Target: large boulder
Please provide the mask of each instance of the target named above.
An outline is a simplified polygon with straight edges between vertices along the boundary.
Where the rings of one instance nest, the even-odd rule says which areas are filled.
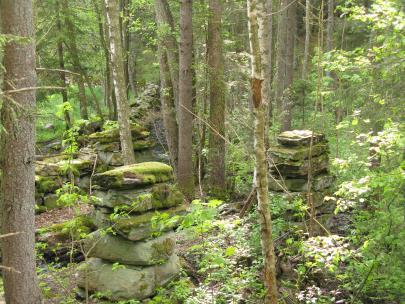
[[[97,142],[94,146],[94,147],[96,151],[110,152],[117,152],[121,151],[120,144],[119,140],[118,142],[105,142],[107,143],[101,142]],[[144,139],[139,139],[141,140],[137,140],[133,141],[133,145],[134,151],[141,151],[153,147],[154,143],[152,141]]]
[[[97,208],[94,210],[93,217],[94,223],[100,228],[112,227],[113,230],[122,236],[132,241],[137,241],[149,238],[158,235],[162,232],[171,230],[179,225],[181,220],[181,216],[185,214],[187,208],[182,204],[176,207],[162,210],[160,214],[164,214],[166,221],[157,223],[153,223],[153,218],[155,218],[158,213],[154,211],[147,212],[140,215],[125,215],[127,216],[111,215],[111,214],[108,208]]]
[[[114,262],[118,262],[124,264],[140,266],[146,266],[160,264],[167,261],[174,252],[175,246],[175,242],[174,233],[165,234],[157,238],[144,241],[136,242],[130,241],[118,235],[114,235],[100,231],[96,231],[87,237],[84,242],[84,248],[89,257],[95,257]]]
[[[96,191],[93,193],[97,198],[94,203],[95,205],[104,207],[113,208],[120,206],[127,211],[133,213],[138,213],[177,206],[183,202],[184,198],[180,191],[173,185],[163,183],[161,184],[157,184],[150,188],[143,189],[121,190]]]
[[[168,261],[164,264],[147,267],[140,267],[124,265],[118,265],[104,261],[98,258],[90,258],[87,262],[80,265],[78,269],[77,278],[78,287],[85,289],[87,288],[89,292],[101,292],[107,298],[113,301],[126,300],[142,300],[150,297],[155,294],[157,288],[166,284],[177,276],[180,270],[180,266],[179,259],[176,255],[172,255]]]
[[[155,162],[146,162],[124,166],[108,171],[94,175],[94,184],[106,189],[133,189],[140,188],[157,183],[166,182],[172,179],[173,175],[173,171],[172,167],[163,163]]]

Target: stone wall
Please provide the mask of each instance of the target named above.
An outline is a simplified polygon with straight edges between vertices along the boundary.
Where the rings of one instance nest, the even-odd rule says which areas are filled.
[[[84,241],[84,249],[89,259],[80,266],[77,276],[78,280],[78,286],[91,292],[100,292],[111,300],[126,300],[130,299],[141,300],[152,296],[158,287],[164,285],[176,276],[180,270],[179,259],[175,253],[175,238],[172,230],[179,222],[171,220],[169,224],[154,223],[153,219],[158,212],[166,214],[170,217],[183,214],[185,210],[182,194],[171,183],[173,176],[173,171],[171,167],[165,164],[157,162],[147,162],[124,166],[94,175],[94,194],[97,198],[94,202],[95,208],[93,214],[94,222],[99,229]]]

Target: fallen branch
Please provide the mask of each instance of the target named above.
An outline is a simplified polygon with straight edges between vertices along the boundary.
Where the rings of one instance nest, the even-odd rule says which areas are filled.
[[[24,233],[22,232],[13,232],[15,233],[11,233],[0,235],[0,239],[13,236],[18,235]]]
[[[239,215],[240,218],[243,218],[248,210],[250,209],[255,197],[257,190],[254,186],[251,192],[244,203]]]

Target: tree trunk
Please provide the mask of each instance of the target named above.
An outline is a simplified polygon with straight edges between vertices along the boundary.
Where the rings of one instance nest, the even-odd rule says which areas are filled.
[[[6,91],[27,88],[32,88],[36,86],[34,21],[32,1],[22,0],[1,0],[0,4],[1,22],[2,33],[14,37],[25,37],[23,41],[10,41],[5,45],[3,62],[5,70],[3,91],[5,95],[1,111],[1,123],[6,131],[2,138],[1,168],[3,173],[1,183],[2,230],[0,234],[19,233],[2,239],[2,265],[8,269],[3,270],[4,287],[6,304],[41,304],[41,299],[36,275],[35,236],[35,216],[34,212],[35,200],[35,174],[34,170],[35,150],[35,104],[36,98],[35,89],[12,93]]]
[[[155,6],[156,16],[158,27],[162,29],[162,42],[166,49],[168,62],[173,90],[173,95],[175,100],[175,104],[177,108],[179,97],[179,66],[178,45],[176,40],[174,23],[172,15],[170,9],[169,5],[166,0],[155,0]]]
[[[64,57],[63,40],[59,37],[57,44],[58,57],[59,65],[59,69],[61,70],[60,75],[61,86],[65,89],[61,91],[62,100],[64,104],[68,102],[67,86],[66,75],[64,71],[65,69]],[[59,3],[56,4],[57,16],[57,29],[60,34],[62,31],[62,27],[60,15],[60,10]],[[66,129],[70,129],[72,126],[71,118],[69,112],[64,110],[64,118],[66,125]]]
[[[262,64],[266,57],[264,50],[267,48],[268,42],[265,37],[269,27],[263,27],[264,21],[266,17],[266,0],[248,0],[249,35],[251,48],[252,84],[252,92],[253,108],[255,119],[254,139],[255,161],[255,186],[257,190],[257,195],[259,219],[261,228],[261,238],[262,252],[264,260],[264,284],[266,288],[265,304],[277,304],[277,290],[274,245],[272,235],[272,227],[271,214],[269,208],[268,177],[267,174],[268,169],[266,157],[265,136],[265,128],[267,105],[266,94],[269,94],[264,89],[263,83],[265,75]]]
[[[296,0],[281,0],[281,13],[279,18],[277,44],[277,69],[275,83],[276,92],[275,96],[277,104],[277,107],[280,119],[282,131],[291,129],[291,123],[293,103],[291,98],[291,86],[293,81],[294,67],[294,49],[296,29]]]
[[[311,16],[311,0],[306,0],[305,13],[305,37],[304,54],[303,58],[302,75],[302,79],[306,79],[307,78],[308,68],[309,50],[310,44],[311,28],[310,24]]]
[[[328,0],[328,12],[327,27],[326,48],[327,53],[333,49],[334,38],[333,40],[334,22],[334,0]]]
[[[122,48],[119,27],[119,8],[116,0],[105,0],[108,29],[109,34],[110,54],[112,73],[115,91],[120,138],[123,159],[125,165],[131,164],[135,162],[135,157],[133,147],[130,125],[129,118],[129,109],[125,85],[124,65],[123,63]]]
[[[127,98],[129,97],[129,91],[130,87],[129,82],[129,30],[129,1],[127,0],[121,0],[120,14],[121,22],[121,28],[122,46],[124,65],[124,75]]]
[[[165,127],[166,139],[169,151],[170,159],[176,175],[177,177],[178,157],[178,126],[176,118],[176,113],[173,95],[173,93],[169,69],[167,61],[167,57],[166,52],[159,45],[160,65],[160,76],[161,90],[160,95],[163,118],[164,123]]]
[[[108,36],[107,32],[104,26],[102,19],[102,14],[98,5],[97,0],[93,0],[93,5],[95,10],[98,23],[100,42],[104,53],[105,63],[105,69],[106,73],[105,78],[105,86],[104,90],[105,100],[108,110],[108,117],[110,120],[114,120],[114,107],[112,101],[112,90],[111,73],[109,55],[109,51],[108,46],[106,40],[106,36]]]
[[[85,92],[84,80],[81,72],[82,70],[79,57],[79,51],[77,47],[76,36],[76,32],[72,21],[72,17],[70,13],[68,0],[63,0],[63,8],[64,12],[65,24],[67,32],[67,44],[72,60],[73,67],[73,71],[80,75],[76,76],[78,88],[78,97],[80,104],[80,113],[82,119],[88,119],[88,111],[87,100]]]
[[[208,56],[208,73],[210,89],[210,106],[209,121],[211,126],[214,130],[210,129],[209,136],[209,145],[208,160],[210,188],[210,192],[214,195],[219,196],[223,196],[226,189],[225,164],[225,95],[223,55],[222,50],[221,25],[222,5],[220,0],[209,0],[209,7],[208,32],[207,50]]]
[[[193,82],[192,59],[193,48],[192,45],[193,41],[192,30],[192,0],[181,0],[180,7],[180,33],[179,80],[179,104],[178,108],[179,128],[179,140],[178,163],[178,173],[177,177],[180,188],[189,200],[192,198],[194,193],[193,166],[192,157],[192,140],[193,118],[192,114],[193,98]]]

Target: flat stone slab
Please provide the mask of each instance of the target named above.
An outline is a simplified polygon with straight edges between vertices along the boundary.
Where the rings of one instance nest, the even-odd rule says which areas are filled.
[[[161,210],[160,214],[167,214],[167,218],[173,218],[177,219],[163,225],[153,226],[152,219],[157,215],[156,211],[152,211],[138,215],[116,216],[111,216],[108,208],[95,208],[93,215],[94,224],[99,228],[105,228],[112,227],[113,230],[125,238],[132,241],[139,241],[153,237],[163,232],[171,230],[179,225],[181,218],[180,216],[186,214],[186,207],[184,204],[168,209]]]
[[[280,174],[284,177],[304,177],[308,175],[309,170],[311,170],[311,174],[314,176],[318,174],[327,170],[329,163],[329,158],[327,154],[324,154],[317,157],[305,160],[297,161],[289,160],[285,160],[281,163],[277,163],[270,166],[271,173],[276,176]]]
[[[303,178],[287,178],[283,180],[269,176],[269,189],[273,191],[284,191],[286,188],[288,191],[299,192],[306,192],[308,189],[308,180]],[[334,175],[325,174],[321,174],[313,177],[311,190],[314,191],[320,191],[327,188],[331,187],[335,179]]]
[[[104,131],[93,133],[88,136],[88,140],[93,143],[99,142],[100,143],[104,143],[119,142],[120,140],[119,130],[117,126],[116,128],[109,129]],[[150,133],[143,127],[138,124],[134,123],[131,123],[131,130],[132,138],[136,140],[139,139],[144,139],[148,137]]]
[[[103,191],[97,190],[92,194],[98,198],[94,201],[94,205],[111,208],[120,207],[125,210],[132,213],[137,213],[173,207],[183,203],[184,197],[180,191],[176,189],[175,185],[170,185],[165,183],[161,183],[145,189],[119,190],[113,190]]]
[[[312,146],[312,148],[305,146],[287,147],[280,145],[274,146],[269,148],[269,152],[273,162],[278,163],[284,160],[290,160],[297,161],[304,160],[309,158],[309,156],[315,157],[328,152],[328,145],[321,143]]]
[[[121,190],[141,188],[146,186],[169,181],[173,179],[173,170],[171,166],[158,162],[145,162],[124,166],[122,166],[115,169],[94,175],[93,180],[94,184],[99,186],[104,189],[123,189]]]
[[[277,141],[282,145],[289,146],[301,146],[310,145],[311,139],[312,136],[312,143],[315,144],[325,141],[325,137],[324,134],[316,133],[313,132],[309,130],[293,130],[291,131],[287,131],[283,132],[277,137]]]
[[[155,294],[157,288],[166,284],[175,278],[178,274],[180,270],[180,265],[178,255],[172,255],[168,261],[164,264],[146,267],[138,267],[126,265],[117,265],[98,258],[92,258],[80,265],[76,274],[78,286],[83,289],[87,288],[90,293],[101,292],[107,298],[112,301],[129,300],[142,300],[150,297]]]
[[[119,142],[115,142],[101,143],[99,142],[95,143],[94,147],[96,151],[113,152],[117,152],[121,151],[120,142],[118,141]],[[149,140],[143,139],[139,139],[141,140],[135,140],[133,141],[133,145],[134,151],[140,151],[151,148],[153,147],[154,143]]]
[[[84,241],[84,249],[89,257],[96,257],[113,262],[118,262],[124,264],[139,266],[147,266],[161,264],[165,262],[174,254],[175,246],[175,240],[174,233],[167,233],[157,238],[144,241],[134,242],[126,239],[118,235],[115,235],[98,230],[98,231],[91,233]]]

